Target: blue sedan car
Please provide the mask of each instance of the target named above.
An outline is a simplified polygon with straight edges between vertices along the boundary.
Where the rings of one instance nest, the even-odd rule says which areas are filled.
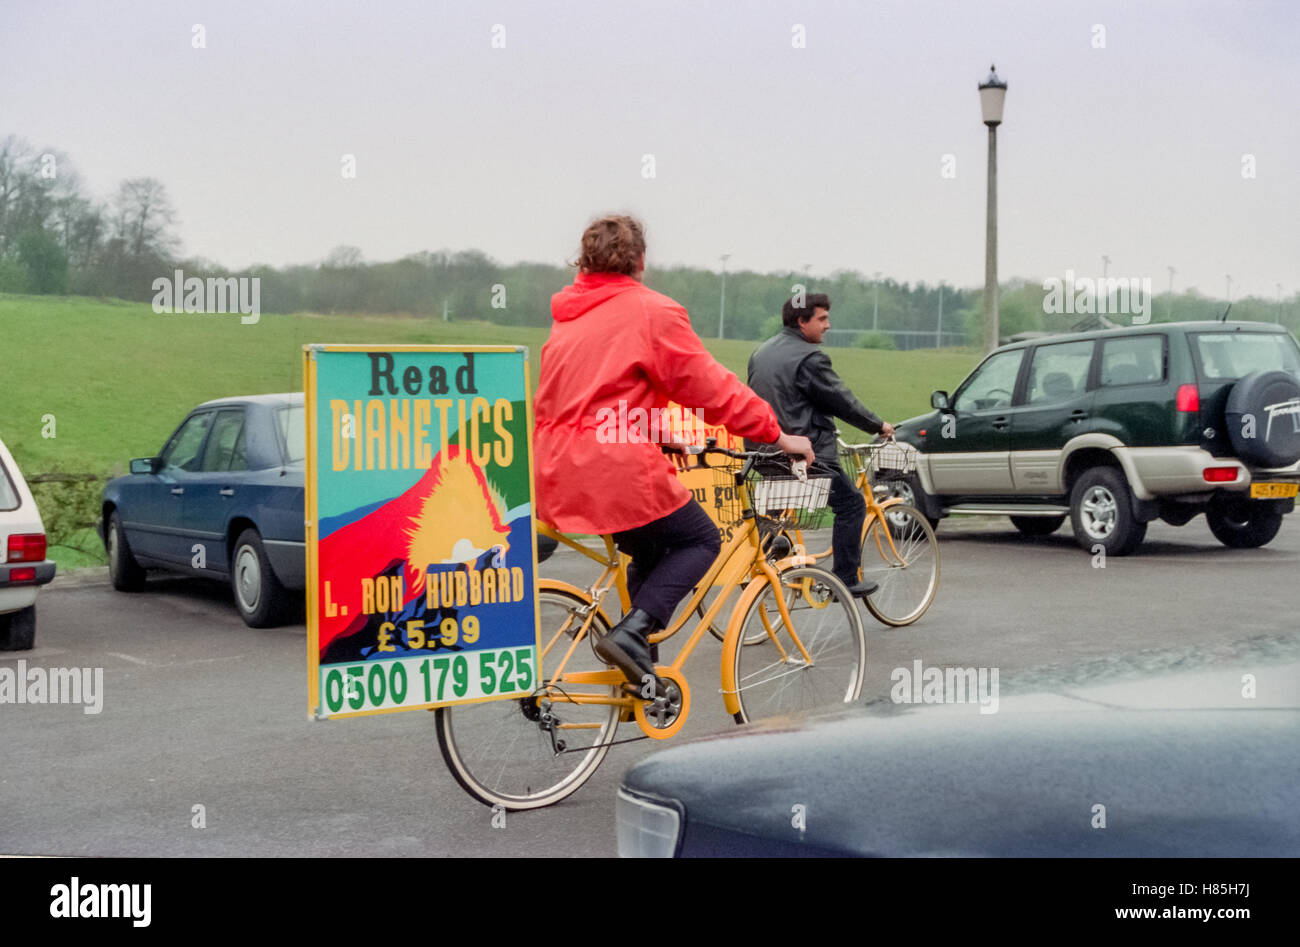
[[[155,568],[230,581],[241,617],[251,627],[270,627],[289,618],[305,584],[304,501],[304,401],[301,392],[220,399],[197,406],[169,438],[157,456],[132,460],[129,474],[108,482],[103,493],[100,529],[107,550],[111,582],[120,591],[138,591],[145,585],[146,569]]]

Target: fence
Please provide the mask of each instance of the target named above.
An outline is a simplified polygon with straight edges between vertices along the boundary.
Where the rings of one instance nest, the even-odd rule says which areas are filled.
[[[940,348],[944,345],[955,346],[964,346],[970,344],[964,331],[942,329],[942,345],[939,332],[934,330],[846,329],[828,329],[826,342],[834,347],[855,347],[863,337],[875,334],[891,336],[894,340],[896,348],[900,350],[907,350],[927,348]]]

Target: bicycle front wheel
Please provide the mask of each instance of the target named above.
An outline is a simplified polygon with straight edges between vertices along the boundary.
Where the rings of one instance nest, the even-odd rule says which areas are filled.
[[[936,595],[939,578],[939,551],[934,532],[927,519],[915,508],[905,505],[887,507],[883,517],[874,518],[864,534],[861,551],[861,573],[864,581],[875,583],[880,587],[865,600],[870,613],[884,624],[899,627],[914,623],[928,608]]]
[[[795,544],[794,535],[766,517],[759,517],[759,524],[761,549],[769,564],[774,564],[790,554]],[[727,623],[726,611],[722,611],[709,626],[710,633],[720,642],[724,642]],[[701,621],[706,616],[708,608],[712,605],[720,591],[720,587],[714,587],[707,592],[695,611]],[[755,633],[753,638],[744,643],[750,643],[767,638],[761,627]]]
[[[591,777],[605,757],[618,725],[620,709],[612,704],[576,703],[571,694],[603,692],[616,697],[618,688],[552,684],[527,698],[439,708],[436,713],[436,733],[444,761],[460,786],[481,803],[514,811],[551,805],[569,796]],[[578,610],[590,603],[584,597],[556,589],[538,590],[543,648],[554,638],[544,663],[554,669],[575,638],[609,630],[597,611],[585,632]],[[580,640],[564,668],[566,672],[607,670],[584,640]]]
[[[866,645],[860,612],[846,586],[830,572],[812,567],[796,567],[780,573],[776,587],[765,576],[755,580],[766,584],[744,614],[733,649],[739,711],[735,715],[738,724],[765,717],[816,709],[854,701],[860,696],[866,669]],[[782,595],[793,627],[787,626],[780,612],[777,596]]]

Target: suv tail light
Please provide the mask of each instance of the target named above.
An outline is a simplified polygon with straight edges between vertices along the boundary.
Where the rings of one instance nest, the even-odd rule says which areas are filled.
[[[15,534],[8,537],[7,552],[7,562],[36,562],[43,561],[46,556],[46,536],[42,534]]]
[[[1194,384],[1184,384],[1179,387],[1176,394],[1175,410],[1179,412],[1200,412],[1198,387]]]
[[[1234,467],[1209,467],[1204,469],[1203,473],[1203,477],[1206,482],[1216,483],[1217,482],[1232,482],[1236,480],[1238,475],[1238,468]]]

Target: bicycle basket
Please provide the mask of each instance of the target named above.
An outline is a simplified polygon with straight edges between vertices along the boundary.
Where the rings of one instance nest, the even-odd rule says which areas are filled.
[[[869,467],[865,448],[841,447],[839,457],[839,461],[841,468],[851,482],[856,483],[860,474]]]
[[[888,441],[875,446],[870,455],[870,478],[873,483],[881,479],[896,479],[904,477],[916,470],[918,451],[914,446],[896,441]]]
[[[822,511],[827,507],[832,478],[812,475],[804,482],[789,474],[751,475],[750,485],[756,514],[770,518],[786,528],[812,528],[820,524]]]
[[[738,525],[743,519],[743,511],[739,488],[735,486],[735,467],[713,467],[712,484],[707,495],[701,500],[697,490],[696,498],[717,523],[721,525]]]

